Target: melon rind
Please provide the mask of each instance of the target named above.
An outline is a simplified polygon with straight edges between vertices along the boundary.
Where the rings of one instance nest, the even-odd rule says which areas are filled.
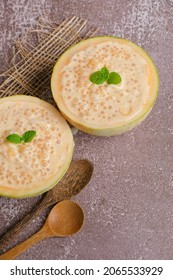
[[[76,44],[71,47],[64,53],[61,56],[56,63],[53,69],[51,80],[51,88],[53,97],[58,107],[62,114],[69,123],[75,127],[87,133],[97,136],[111,136],[120,134],[130,130],[138,125],[145,119],[152,109],[157,99],[158,94],[159,80],[157,69],[154,63],[151,58],[142,48],[128,40],[111,36],[100,36],[96,37],[90,38]],[[102,126],[98,127],[94,126],[93,124],[89,126],[82,122],[71,113],[68,109],[66,105],[61,96],[61,92],[59,92],[58,88],[60,72],[64,65],[70,58],[71,56],[79,50],[79,51],[85,46],[99,43],[100,42],[104,42],[110,39],[114,39],[119,41],[117,42],[122,42],[124,44],[128,44],[134,48],[146,61],[150,68],[152,75],[152,86],[151,90],[150,99],[146,106],[144,110],[137,115],[128,122],[119,125],[105,126],[107,127]]]
[[[46,179],[42,184],[38,184],[35,189],[31,187],[33,186],[30,186],[25,189],[19,189],[15,187],[11,186],[10,187],[5,186],[0,183],[0,196],[2,196],[12,198],[22,198],[36,196],[41,194],[47,191],[56,185],[64,175],[68,169],[73,157],[74,143],[73,136],[70,128],[66,121],[58,110],[53,106],[47,102],[44,101],[36,97],[29,96],[23,95],[13,95],[13,96],[1,98],[0,101],[0,107],[3,106],[3,103],[10,102],[18,103],[21,102],[19,101],[32,103],[40,105],[48,110],[51,110],[56,118],[57,115],[57,120],[63,121],[61,122],[64,123],[65,128],[64,128],[69,138],[68,140],[69,146],[69,150],[66,158],[62,167],[54,174],[49,178]],[[17,144],[10,144],[13,145],[19,145]],[[31,143],[25,143],[27,144],[25,145],[29,144]],[[58,159],[57,157],[57,161],[58,163]],[[56,162],[53,163],[56,164]]]

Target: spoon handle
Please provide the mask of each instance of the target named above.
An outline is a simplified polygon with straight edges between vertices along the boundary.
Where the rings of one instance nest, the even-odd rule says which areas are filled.
[[[48,231],[46,226],[43,226],[40,230],[28,239],[20,244],[16,246],[0,256],[0,260],[10,260],[14,259],[19,255],[30,247],[34,245],[36,243],[46,238],[50,235]]]
[[[47,198],[47,196],[45,196],[41,202],[22,219],[16,224],[9,229],[6,234],[3,235],[1,239],[0,237],[0,251],[3,251],[4,248],[8,246],[11,242],[23,229],[24,228],[36,217],[38,213],[45,209],[49,206]]]

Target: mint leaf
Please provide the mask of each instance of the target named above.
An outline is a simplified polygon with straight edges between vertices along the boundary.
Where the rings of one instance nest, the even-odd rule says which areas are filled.
[[[92,83],[97,84],[97,85],[102,84],[103,84],[106,80],[108,84],[113,84],[117,85],[117,84],[121,83],[122,79],[120,75],[118,73],[114,72],[109,73],[109,71],[106,66],[102,67],[100,71],[98,71],[94,72],[91,76],[90,74],[90,78],[89,78]]]
[[[17,134],[12,134],[6,137],[6,139],[10,142],[18,144],[21,143],[21,137]]]
[[[29,142],[31,142],[36,135],[36,131],[32,130],[28,130],[30,131],[27,131],[22,135],[21,140],[28,143]]]
[[[91,82],[98,85],[103,83],[105,81],[103,73],[100,71],[96,71],[98,72],[95,72],[91,75],[89,79],[90,79]]]
[[[6,137],[6,140],[10,141],[10,142],[18,144],[23,142],[21,141],[27,142],[31,142],[32,140],[36,135],[36,131],[32,130],[28,130],[30,131],[26,131],[22,136],[21,138],[20,135],[16,134],[11,134]]]
[[[103,67],[103,69],[102,67],[100,71],[102,74],[105,82],[108,78],[109,76],[109,71],[106,67]]]
[[[107,83],[110,84],[116,84],[114,85],[121,83],[122,80],[120,75],[119,74],[115,72],[111,72],[109,75],[108,80],[107,78]]]

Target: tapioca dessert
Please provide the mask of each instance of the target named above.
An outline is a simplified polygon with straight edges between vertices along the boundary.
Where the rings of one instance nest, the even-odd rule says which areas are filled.
[[[92,38],[82,41],[68,49],[59,59],[54,67],[51,80],[51,85],[53,97],[63,115],[71,124],[79,129],[91,134],[101,136],[109,136],[119,134],[125,132],[139,124],[143,121],[151,110],[157,98],[159,81],[157,70],[153,62],[147,53],[140,47],[130,41],[120,38],[108,36]]]
[[[74,144],[71,130],[69,126],[58,110],[48,103],[40,99],[34,97],[22,95],[0,98],[0,185],[0,195],[17,198],[32,196],[34,196],[44,192],[53,187],[61,178],[65,173],[68,168],[72,158]]]

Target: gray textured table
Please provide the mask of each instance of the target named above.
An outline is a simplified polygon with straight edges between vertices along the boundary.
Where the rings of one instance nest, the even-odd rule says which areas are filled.
[[[173,25],[172,21],[173,9],[173,0],[131,0],[117,1],[111,0],[103,1],[97,0],[93,1],[89,0],[74,1],[66,0],[61,1],[53,0],[37,0],[33,1],[27,0],[0,0],[0,31],[1,35],[0,46],[1,50],[0,55],[1,66],[4,70],[5,61],[4,54],[11,47],[13,43],[28,27],[33,25],[36,19],[43,14],[47,14],[53,18],[58,20],[75,15],[84,17],[95,26],[100,27],[99,34],[111,34],[129,39],[144,47],[154,60],[158,68],[160,79],[159,97],[155,106],[148,118],[138,127],[127,133],[117,137],[103,138],[96,137],[80,132],[75,136],[75,146],[74,159],[87,158],[93,162],[95,169],[92,179],[86,188],[75,199],[83,207],[86,217],[85,224],[81,232],[69,238],[54,238],[43,241],[34,246],[21,255],[17,259],[173,259],[173,124],[173,95],[172,90],[173,54]],[[19,200],[9,199],[0,197],[0,234],[4,233],[10,226],[14,224],[37,203],[40,197]],[[16,244],[25,239],[38,230],[45,218],[45,213],[42,214],[16,240],[12,245]]]

